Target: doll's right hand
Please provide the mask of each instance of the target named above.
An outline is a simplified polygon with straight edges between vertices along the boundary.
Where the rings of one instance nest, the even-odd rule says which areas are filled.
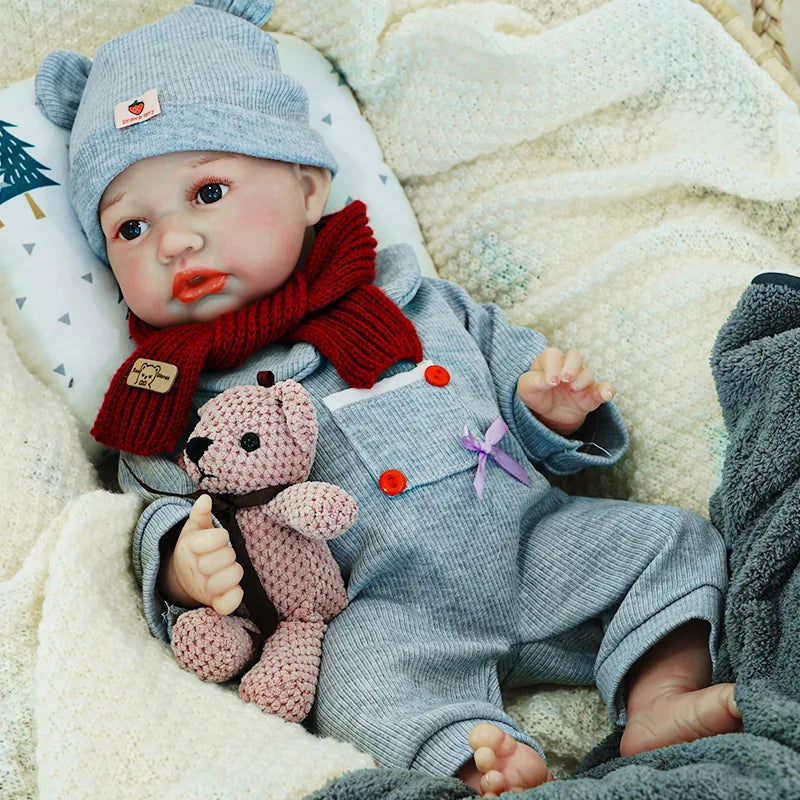
[[[211,512],[212,504],[210,496],[205,493],[196,500],[178,538],[167,573],[167,587],[172,589],[179,605],[182,595],[195,603],[211,607],[220,615],[228,615],[237,609],[243,598],[243,589],[238,585],[243,575],[243,569],[237,561],[233,548],[228,545],[229,539],[226,529],[214,527]]]

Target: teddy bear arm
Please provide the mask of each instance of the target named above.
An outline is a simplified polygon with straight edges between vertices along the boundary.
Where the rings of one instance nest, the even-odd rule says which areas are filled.
[[[284,490],[269,503],[266,509],[268,516],[279,523],[291,527],[306,538],[319,540],[332,539],[348,530],[355,522],[357,514],[356,501],[341,488],[325,482],[305,482],[291,486]]]

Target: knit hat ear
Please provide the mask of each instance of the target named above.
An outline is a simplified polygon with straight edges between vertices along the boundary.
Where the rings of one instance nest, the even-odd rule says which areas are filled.
[[[195,0],[195,5],[203,6],[232,14],[248,21],[259,27],[263,25],[271,14],[275,4],[275,0]]]
[[[71,130],[93,62],[86,56],[76,52],[63,50],[50,53],[43,61],[35,77],[35,89],[36,103],[51,122],[63,128]]]

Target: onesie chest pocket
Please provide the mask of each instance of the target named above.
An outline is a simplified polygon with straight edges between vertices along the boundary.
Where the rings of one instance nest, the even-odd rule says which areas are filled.
[[[458,380],[450,376],[446,369],[430,362],[422,362],[413,369],[379,381],[369,390],[350,389],[327,396],[323,400],[335,421],[378,485],[385,493],[391,495],[433,482],[474,467],[477,462],[476,455],[461,446],[461,433],[465,423],[474,429],[480,427],[461,399]]]

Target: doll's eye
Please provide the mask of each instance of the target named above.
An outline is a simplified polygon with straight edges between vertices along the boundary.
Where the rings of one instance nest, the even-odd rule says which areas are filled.
[[[119,233],[120,237],[126,240],[132,240],[137,238],[149,228],[149,223],[142,220],[131,219],[123,222],[119,229]]]
[[[248,432],[243,435],[240,440],[240,444],[243,449],[248,452],[252,452],[260,447],[260,438],[255,432]]]
[[[222,198],[228,191],[230,187],[226,185],[217,183],[208,183],[199,188],[196,195],[196,199],[202,204],[211,204],[216,202]]]

